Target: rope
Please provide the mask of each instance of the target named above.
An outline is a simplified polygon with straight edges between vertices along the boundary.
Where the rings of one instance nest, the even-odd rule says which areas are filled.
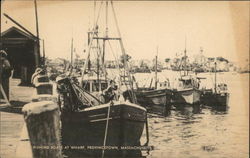
[[[119,41],[121,46],[122,54],[125,56],[126,55],[125,50],[121,36],[120,29],[119,31],[118,23],[114,8],[113,3],[113,1],[111,0],[111,7],[112,9],[115,22],[118,34],[118,35],[121,39]],[[130,84],[130,87],[132,91],[131,93],[131,97],[132,97],[135,104],[137,101],[136,97],[133,90],[133,85]],[[124,72],[124,76],[126,75],[127,61],[124,62],[124,67],[125,71]],[[131,82],[132,80],[131,76],[128,72],[129,81]],[[126,87],[127,87],[127,86],[125,83]]]
[[[110,113],[111,105],[115,104],[111,101],[111,102],[108,107],[107,119],[106,123],[105,132],[103,146],[104,147],[102,151],[102,158],[104,158],[105,150],[106,143],[108,130],[109,120]]]
[[[88,54],[87,59],[85,63],[83,68],[82,79],[83,80],[84,73],[88,64],[88,61],[90,57],[90,52],[93,40],[93,36],[91,36],[90,42],[88,48]],[[102,0],[101,4],[99,8],[98,15],[94,25],[94,29],[93,27],[91,35],[92,34],[94,34],[96,29],[97,23],[99,19],[102,6],[103,6],[102,3],[103,5],[103,0]]]

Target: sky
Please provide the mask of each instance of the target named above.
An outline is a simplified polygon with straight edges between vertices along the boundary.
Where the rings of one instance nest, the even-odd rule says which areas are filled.
[[[241,60],[249,59],[249,2],[212,1],[194,1],[190,2],[186,1],[114,1],[114,6],[126,52],[134,59],[154,59],[158,48],[158,57],[162,59],[175,57],[177,54],[181,55],[186,46],[188,56],[192,56],[199,53],[201,46],[205,56],[212,57],[221,56],[233,61],[239,62]],[[97,2],[95,14],[94,11],[94,1],[41,1],[37,0],[38,10],[38,17],[40,38],[45,39],[45,46],[46,56],[53,58],[60,57],[70,59],[71,40],[74,39],[74,47],[77,53],[81,57],[85,57],[87,53],[83,51],[87,46],[87,31],[94,25],[94,16],[97,17],[100,6],[100,1]],[[2,12],[7,14],[20,23],[36,35],[34,3],[32,0],[5,0],[2,4]],[[118,37],[110,7],[108,10],[108,23],[109,29],[108,33],[110,37]],[[100,35],[104,34],[105,30],[105,5],[103,5],[99,17]],[[2,27],[3,31],[15,25],[4,16],[2,19]],[[119,55],[119,46],[117,42],[111,42],[114,51]],[[106,55],[108,59],[112,58],[112,53]]]

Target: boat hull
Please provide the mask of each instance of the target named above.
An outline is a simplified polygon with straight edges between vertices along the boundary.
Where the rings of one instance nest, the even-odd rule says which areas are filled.
[[[221,93],[205,92],[207,93],[203,93],[201,97],[201,100],[204,105],[213,106],[228,106],[229,97],[229,93]]]
[[[71,113],[62,113],[62,142],[64,146],[85,146],[84,150],[77,150],[77,152],[84,153],[91,156],[100,156],[102,153],[102,148],[104,144],[105,129],[107,123],[108,105],[101,105],[92,108],[84,109],[83,111]],[[121,147],[126,146],[140,146],[140,139],[142,135],[143,130],[146,119],[146,111],[143,107],[133,106],[126,104],[115,104],[110,106],[110,111],[106,144],[106,146],[114,148],[110,150],[105,150],[105,156],[115,156],[124,155],[140,156],[141,152],[134,150],[135,151],[126,152],[123,150],[117,150]]]
[[[140,91],[141,90],[135,91],[135,94],[137,98],[138,103],[145,106],[152,106],[154,105],[163,106],[167,105],[171,103],[171,99],[172,93],[169,89],[159,89],[161,90],[156,90]]]
[[[176,104],[196,104],[200,103],[200,101],[201,91],[197,89],[192,88],[192,89],[181,90],[177,90],[173,92],[173,103]]]

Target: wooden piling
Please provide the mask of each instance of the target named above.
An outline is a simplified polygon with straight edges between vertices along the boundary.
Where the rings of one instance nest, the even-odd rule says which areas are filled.
[[[60,137],[61,139],[60,132],[60,122],[59,109],[57,104],[53,102],[49,101],[44,101],[40,102],[34,102],[27,104],[23,107],[24,118],[27,126],[28,134],[30,139],[32,150],[33,158],[43,158],[47,157],[60,158],[62,157],[62,152],[61,154],[62,149],[61,142]]]

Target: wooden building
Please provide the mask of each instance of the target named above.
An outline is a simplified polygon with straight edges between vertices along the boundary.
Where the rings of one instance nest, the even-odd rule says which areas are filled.
[[[13,78],[17,78],[21,79],[21,83],[22,85],[26,85],[30,84],[31,80],[31,77],[35,70],[38,65],[39,67],[40,61],[40,55],[38,49],[36,39],[37,41],[37,38],[13,26],[7,30],[1,33],[2,38],[1,41],[2,49],[3,49],[7,52],[10,63],[14,70]]]

